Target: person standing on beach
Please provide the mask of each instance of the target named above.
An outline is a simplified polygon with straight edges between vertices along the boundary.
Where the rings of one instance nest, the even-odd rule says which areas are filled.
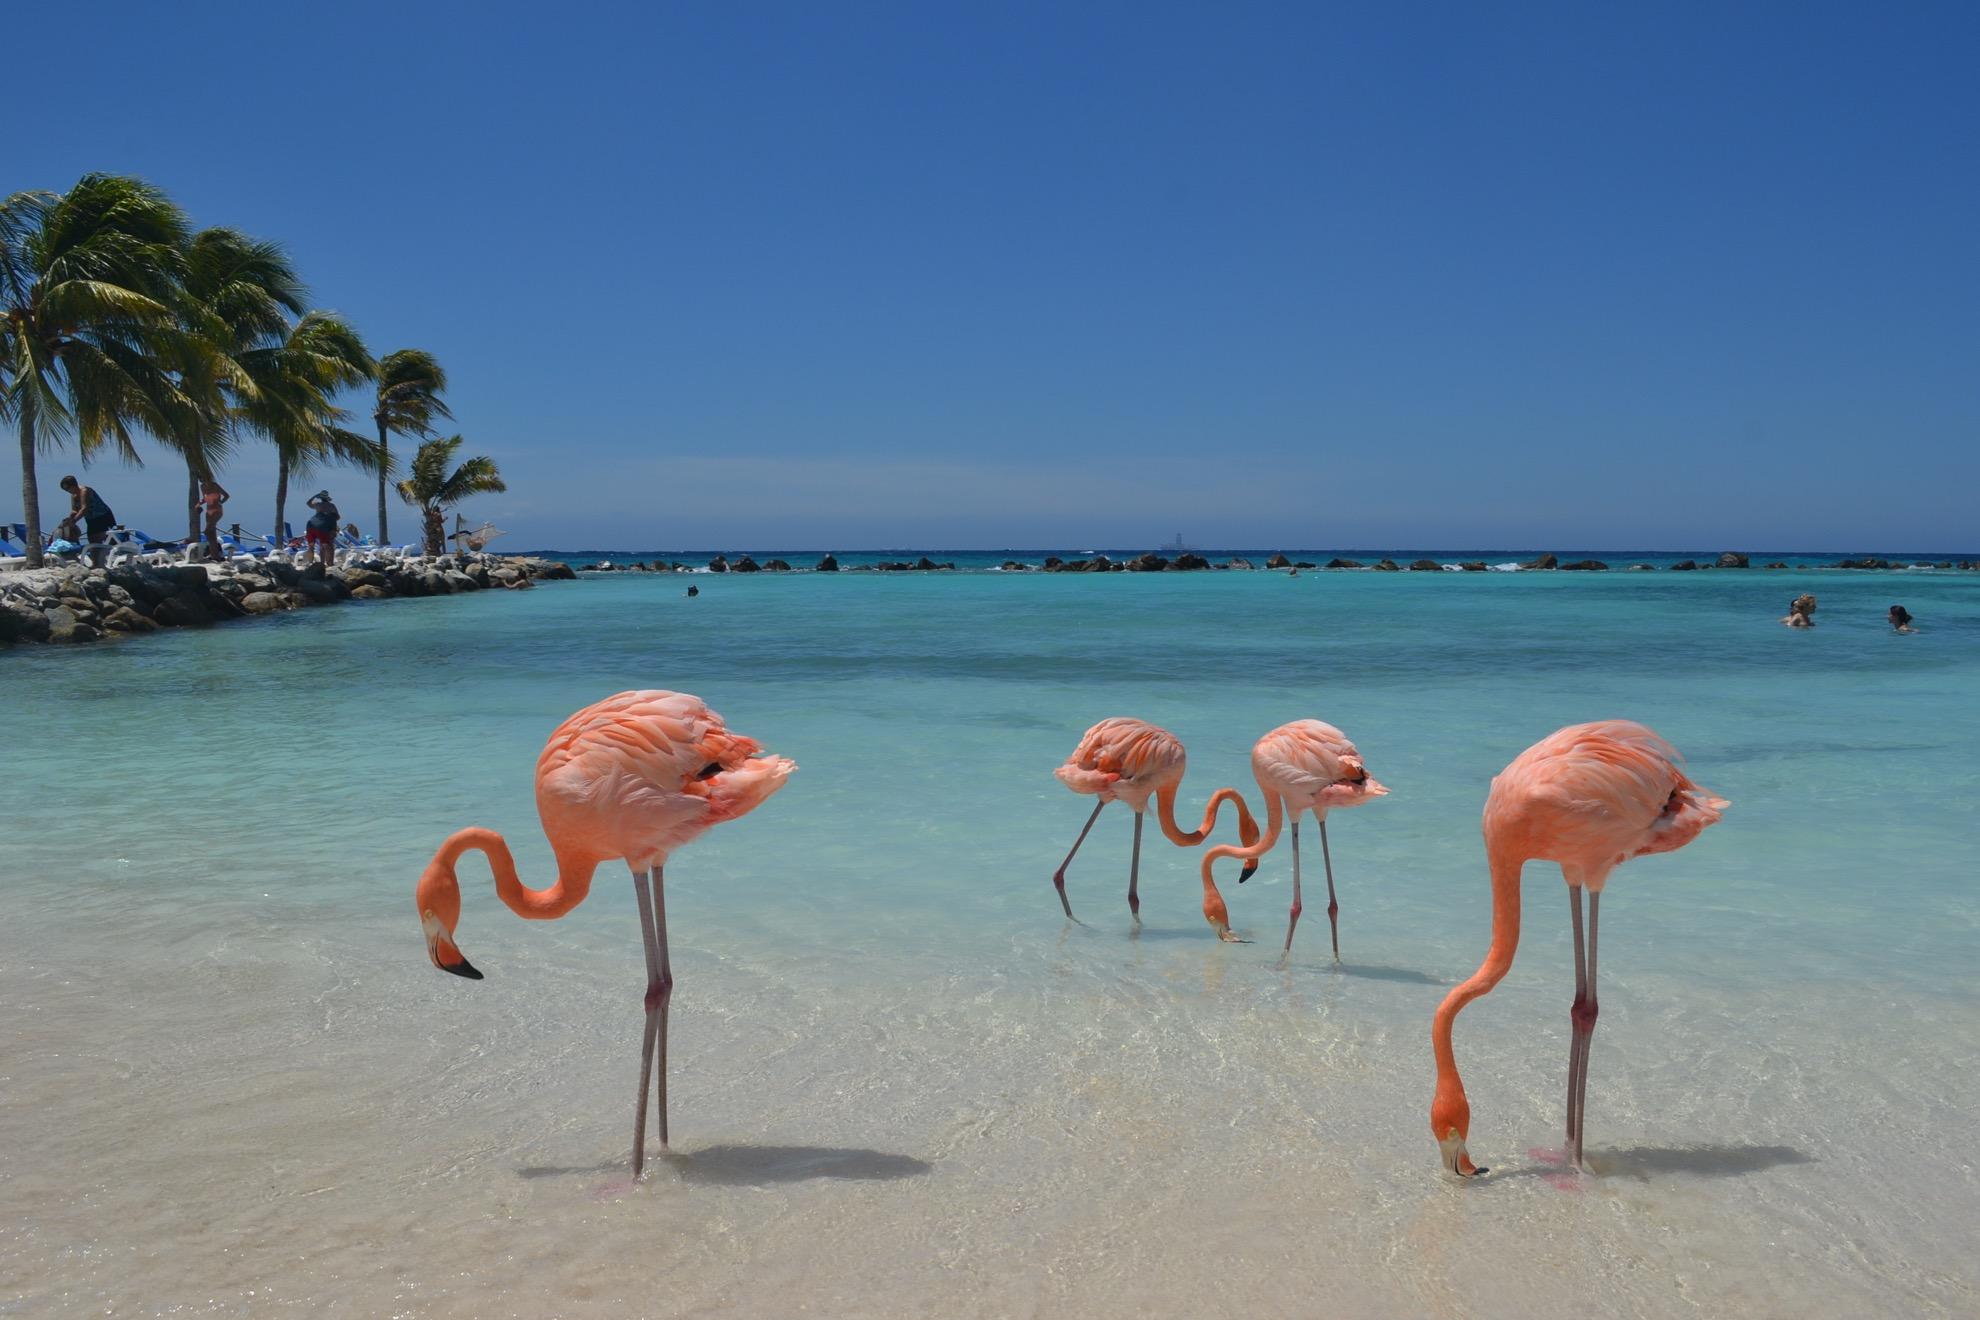
[[[313,511],[306,525],[306,558],[317,557],[326,570],[333,565],[336,538],[340,519],[339,511],[327,490],[322,490],[305,501]]]
[[[1789,614],[1780,620],[1784,625],[1794,628],[1809,628],[1813,626],[1812,615],[1816,607],[1816,597],[1812,594],[1804,594],[1791,601]]]
[[[204,540],[208,558],[213,562],[220,562],[225,558],[218,537],[218,530],[223,508],[230,495],[218,482],[211,479],[202,479],[200,483],[200,504],[204,512]]]
[[[73,527],[79,518],[85,527],[85,544],[91,547],[102,545],[115,521],[114,514],[102,497],[91,487],[81,485],[75,475],[66,475],[60,479],[60,487],[71,495],[72,507],[65,522]],[[94,549],[89,552],[93,562]]]
[[[1900,604],[1893,604],[1888,610],[1888,617],[1896,633],[1905,634],[1916,633],[1917,629],[1913,625],[1913,619],[1906,608]]]

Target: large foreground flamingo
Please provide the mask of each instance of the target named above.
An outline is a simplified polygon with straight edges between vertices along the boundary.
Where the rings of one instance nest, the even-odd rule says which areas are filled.
[[[1293,861],[1293,891],[1284,949],[1288,954],[1302,910],[1299,841],[1300,816],[1310,809],[1319,823],[1329,897],[1328,907],[1335,959],[1339,960],[1338,913],[1325,820],[1330,809],[1355,806],[1388,793],[1387,789],[1367,774],[1356,746],[1338,729],[1319,720],[1305,719],[1279,726],[1259,739],[1252,751],[1252,765],[1268,808],[1265,837],[1242,846],[1219,845],[1205,854],[1201,868],[1206,891],[1214,891],[1211,871],[1216,860],[1231,855],[1248,860],[1240,879],[1241,884],[1256,868],[1258,859],[1275,847],[1286,816],[1290,814]],[[1226,926],[1219,931],[1221,938],[1232,939]]]
[[[1104,806],[1116,800],[1127,804],[1135,814],[1128,897],[1131,914],[1139,921],[1138,868],[1144,813],[1152,796],[1155,800],[1159,825],[1166,837],[1179,847],[1195,847],[1213,831],[1221,805],[1227,800],[1236,803],[1241,838],[1249,844],[1258,838],[1258,828],[1241,794],[1230,788],[1217,789],[1207,804],[1200,829],[1184,833],[1175,820],[1174,805],[1187,762],[1182,742],[1166,730],[1138,719],[1121,717],[1106,719],[1088,729],[1071,756],[1054,774],[1076,793],[1096,795],[1099,801],[1052,879],[1068,919],[1073,916],[1065,886],[1065,872]],[[1204,913],[1221,932],[1229,931],[1222,898],[1211,884],[1205,894]]]
[[[668,1011],[673,984],[667,942],[662,870],[669,854],[713,825],[745,815],[781,787],[796,765],[786,758],[757,756],[758,743],[727,731],[720,717],[693,695],[652,690],[620,693],[575,713],[553,732],[537,762],[535,786],[539,815],[558,862],[558,881],[544,890],[523,887],[503,836],[487,829],[465,828],[447,839],[421,874],[415,898],[432,960],[441,970],[472,979],[482,979],[453,941],[461,904],[454,863],[469,849],[487,854],[499,898],[526,919],[557,919],[584,900],[598,864],[620,858],[630,867],[640,912],[647,968],[646,1019],[632,1157],[634,1177],[642,1173],[648,1092],[659,1047],[658,1128],[663,1150],[668,1142],[666,1058]]]
[[[1435,1013],[1432,1030],[1437,1080],[1430,1121],[1447,1169],[1464,1177],[1484,1172],[1468,1156],[1469,1105],[1454,1057],[1452,1031],[1457,1012],[1498,984],[1513,963],[1520,932],[1520,883],[1523,864],[1533,859],[1559,862],[1569,888],[1575,951],[1576,987],[1572,1009],[1566,1128],[1569,1159],[1581,1167],[1589,1047],[1597,1017],[1596,969],[1599,899],[1610,871],[1628,858],[1678,849],[1719,819],[1727,804],[1687,778],[1676,750],[1650,729],[1629,721],[1605,721],[1565,727],[1526,750],[1493,780],[1482,820],[1493,894],[1493,932],[1488,954],[1476,974],[1452,990]],[[1582,890],[1588,890],[1588,924],[1583,942]]]

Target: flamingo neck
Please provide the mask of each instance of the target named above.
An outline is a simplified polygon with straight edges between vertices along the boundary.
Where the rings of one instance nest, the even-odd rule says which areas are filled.
[[[1432,1031],[1436,1073],[1436,1089],[1431,1112],[1432,1131],[1441,1144],[1455,1132],[1460,1139],[1469,1134],[1469,1103],[1456,1062],[1452,1037],[1456,1016],[1467,1004],[1491,991],[1508,972],[1514,960],[1520,936],[1520,886],[1523,858],[1488,837],[1487,844],[1491,873],[1493,912],[1492,937],[1485,959],[1474,974],[1449,992],[1434,1015]]]
[[[1222,805],[1227,801],[1235,804],[1238,813],[1241,839],[1247,845],[1256,841],[1258,834],[1256,823],[1241,793],[1229,786],[1215,791],[1206,805],[1201,826],[1193,832],[1183,832],[1175,817],[1175,803],[1178,793],[1178,784],[1167,784],[1156,792],[1158,822],[1165,836],[1178,847],[1194,847],[1202,844],[1213,831]]]

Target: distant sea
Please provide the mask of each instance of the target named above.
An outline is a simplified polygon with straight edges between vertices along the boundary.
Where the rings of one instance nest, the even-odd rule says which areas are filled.
[[[1552,552],[1562,564],[1595,559],[1618,571],[1646,563],[1661,570],[1689,559],[1702,566],[1715,564],[1724,549],[1688,551],[1497,549],[1462,550],[1390,549],[1187,549],[1188,553],[1200,555],[1217,567],[1241,557],[1261,569],[1275,553],[1321,566],[1336,558],[1356,560],[1370,567],[1386,557],[1404,567],[1427,558],[1454,569],[1464,562],[1483,562],[1492,568],[1509,572]],[[957,571],[994,571],[1007,561],[1037,567],[1048,557],[1086,560],[1100,554],[1121,562],[1150,552],[1171,559],[1181,552],[1171,547],[1142,546],[983,550],[875,549],[831,552],[843,569],[926,557],[938,563],[953,563]],[[826,550],[728,549],[570,550],[527,551],[579,565],[607,561],[618,565],[659,560],[704,566],[719,553],[733,561],[747,553],[760,564],[781,557],[798,571],[814,568]],[[1775,561],[1789,566],[1828,567],[1844,559],[1878,558],[1913,566],[1980,561],[1980,552],[1863,550],[1849,552],[1747,551],[1753,570]],[[517,554],[498,540],[489,549]]]
[[[0,652],[0,1314],[1215,1316],[1968,1316],[1980,1314],[1980,1113],[1972,1099],[1980,1052],[1980,573],[1826,571],[1837,555],[1748,551],[1808,568],[1688,573],[731,574],[725,577],[594,574],[528,591],[350,604],[94,646]],[[471,984],[428,966],[410,894],[436,844],[468,823],[505,831],[529,883],[552,878],[531,795],[536,753],[568,711],[633,686],[688,689],[801,767],[783,794],[676,855],[667,871],[673,958],[673,1158],[625,1189],[644,979],[630,884],[613,864],[566,919],[526,924],[501,907],[478,860],[465,866],[461,945],[489,979]],[[1573,974],[1558,870],[1528,868],[1524,941],[1507,980],[1458,1021],[1481,1183],[1448,1180],[1429,1132],[1431,1011],[1486,952],[1490,903],[1477,819],[1493,774],[1559,725],[1617,715],[1657,727],[1732,809],[1690,848],[1624,865],[1604,897],[1585,1180],[1557,1175]],[[1391,795],[1329,821],[1344,962],[1329,957],[1319,848],[1305,835],[1307,916],[1280,966],[1292,857],[1283,845],[1248,884],[1220,876],[1243,945],[1219,945],[1199,915],[1198,854],[1145,838],[1138,933],[1124,904],[1131,822],[1110,807],[1068,874],[1077,925],[1063,918],[1049,879],[1088,811],[1051,773],[1091,722],[1121,713],[1160,722],[1187,743],[1186,814],[1223,783],[1251,791],[1249,745],[1281,721],[1318,716],[1346,730]],[[1819,594],[1818,627],[1797,633],[1776,622],[1799,591]],[[978,571],[1041,551],[925,552]],[[1679,555],[1553,549],[1559,557],[1668,565]],[[707,561],[706,551],[567,553],[563,558]],[[1896,637],[1883,616],[1903,602],[1923,631]],[[1538,550],[1428,553],[1510,564]],[[923,551],[840,552],[846,566]],[[817,553],[751,549],[810,569]]]

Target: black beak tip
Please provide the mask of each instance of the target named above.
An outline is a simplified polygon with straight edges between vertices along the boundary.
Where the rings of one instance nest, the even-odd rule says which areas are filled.
[[[1239,885],[1243,883],[1256,873],[1258,866],[1254,863],[1245,867],[1240,874],[1238,881]]]
[[[1480,1166],[1475,1168],[1470,1176],[1473,1178],[1481,1177],[1489,1172],[1489,1167]]]
[[[484,980],[484,974],[464,959],[461,963],[454,965],[440,965],[442,971],[471,980]]]

